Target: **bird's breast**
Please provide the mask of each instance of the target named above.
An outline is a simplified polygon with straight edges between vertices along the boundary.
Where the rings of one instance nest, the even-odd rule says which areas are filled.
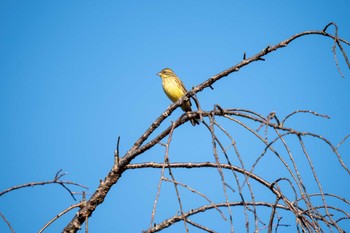
[[[175,102],[185,94],[185,93],[182,89],[176,82],[171,79],[167,78],[164,78],[162,82],[163,89],[165,93],[172,102]]]

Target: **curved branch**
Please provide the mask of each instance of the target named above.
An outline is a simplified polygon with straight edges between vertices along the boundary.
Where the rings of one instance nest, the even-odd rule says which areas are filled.
[[[189,211],[183,215],[176,215],[164,221],[145,231],[142,232],[145,233],[150,233],[157,232],[166,228],[176,223],[176,222],[183,221],[184,219],[196,214],[210,210],[216,207],[226,207],[231,206],[231,207],[248,205],[253,206],[261,206],[266,207],[283,209],[288,210],[288,207],[279,204],[263,202],[228,202],[223,203],[218,203],[214,205],[208,205],[200,207],[196,209],[193,209]]]

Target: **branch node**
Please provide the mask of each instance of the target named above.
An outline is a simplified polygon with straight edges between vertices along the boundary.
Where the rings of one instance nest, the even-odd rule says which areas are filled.
[[[220,112],[220,114],[224,115],[224,110],[220,105],[216,104],[215,103],[214,108],[215,110],[217,108]]]
[[[331,22],[327,24],[322,31],[325,33],[326,33],[326,29],[327,30],[329,26],[334,25],[336,29],[336,32],[338,30],[338,26],[333,22]]]
[[[270,46],[269,45],[263,50],[265,54],[269,52]]]
[[[119,147],[120,141],[120,137],[119,135],[117,141],[116,150],[114,152],[114,161],[115,165],[118,165],[119,163]]]

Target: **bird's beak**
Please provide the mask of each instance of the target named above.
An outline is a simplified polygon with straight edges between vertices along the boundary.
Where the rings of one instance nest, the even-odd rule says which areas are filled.
[[[161,72],[160,72],[155,75],[161,76]]]

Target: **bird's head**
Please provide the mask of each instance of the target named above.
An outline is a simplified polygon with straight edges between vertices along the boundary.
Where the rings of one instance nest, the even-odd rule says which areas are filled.
[[[164,68],[164,69],[160,71],[157,75],[161,77],[162,78],[166,78],[172,76],[176,75],[175,74],[170,68]]]

